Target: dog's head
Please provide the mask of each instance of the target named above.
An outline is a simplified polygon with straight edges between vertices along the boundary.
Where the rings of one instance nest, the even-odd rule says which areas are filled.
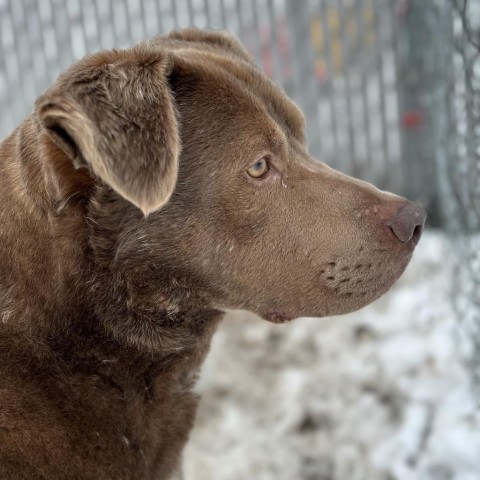
[[[50,143],[50,159],[46,159],[51,194],[63,206],[77,195],[88,220],[90,245],[94,261],[126,287],[128,308],[149,312],[187,308],[246,309],[275,322],[302,316],[321,316],[345,313],[360,308],[382,295],[403,272],[419,239],[424,221],[424,212],[419,206],[338,172],[310,157],[306,148],[303,113],[255,65],[251,57],[235,38],[227,34],[186,29],[127,50],[104,52],[90,56],[70,68],[37,103],[37,115]]]

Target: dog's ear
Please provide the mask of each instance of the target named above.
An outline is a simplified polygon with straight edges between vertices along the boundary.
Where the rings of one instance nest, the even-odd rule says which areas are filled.
[[[248,51],[236,36],[225,30],[203,30],[196,28],[185,28],[187,29],[176,30],[172,32],[166,37],[159,37],[148,40],[153,44],[164,42],[165,38],[190,42],[195,46],[203,49],[208,48],[212,48],[237,57],[245,61],[254,63],[254,58]]]
[[[175,187],[178,170],[180,144],[175,105],[168,83],[168,76],[172,68],[172,63],[166,53],[137,47],[128,50],[104,52],[91,56],[72,67],[37,102],[37,112],[40,122],[50,137],[66,154],[77,168],[85,167],[122,196],[141,209],[146,215],[160,208],[167,202]]]

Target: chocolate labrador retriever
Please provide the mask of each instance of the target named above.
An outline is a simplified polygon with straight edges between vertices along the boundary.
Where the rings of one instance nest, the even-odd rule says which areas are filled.
[[[182,450],[194,421],[197,400],[191,390],[213,334],[226,309],[245,309],[278,324],[298,317],[336,315],[359,309],[387,291],[406,267],[423,229],[424,213],[420,206],[340,173],[311,158],[306,149],[303,113],[258,69],[244,47],[230,34],[189,29],[154,39],[125,50],[104,51],[85,58],[69,68],[37,102],[34,113],[0,146],[0,479],[102,479],[167,479],[178,472]]]

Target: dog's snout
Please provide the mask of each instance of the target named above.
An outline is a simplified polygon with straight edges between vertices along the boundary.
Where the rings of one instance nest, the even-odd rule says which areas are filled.
[[[420,239],[425,222],[426,216],[425,210],[419,204],[412,202],[408,202],[398,208],[391,219],[386,224],[401,242],[406,243],[411,241],[416,244]]]

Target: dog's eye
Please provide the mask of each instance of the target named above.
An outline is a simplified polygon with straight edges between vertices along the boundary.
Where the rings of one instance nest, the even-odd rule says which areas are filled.
[[[255,163],[250,167],[247,170],[248,175],[253,178],[259,178],[265,175],[269,169],[268,163],[267,162],[265,158],[262,158]]]

